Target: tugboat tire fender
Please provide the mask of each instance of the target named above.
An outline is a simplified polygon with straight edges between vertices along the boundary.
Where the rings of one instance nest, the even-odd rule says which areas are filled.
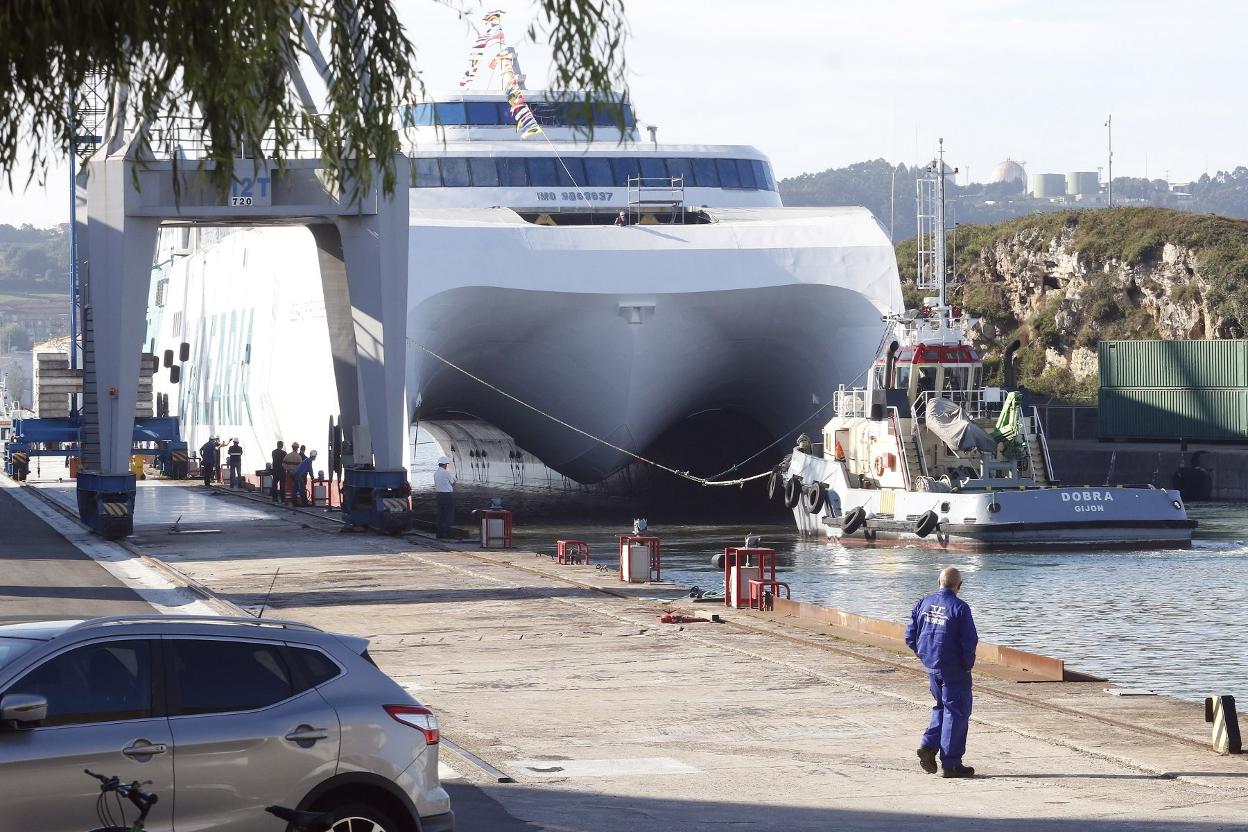
[[[802,496],[802,489],[800,477],[793,476],[788,479],[785,485],[784,496],[785,506],[788,508],[795,508],[801,500]]]
[[[824,506],[826,501],[826,486],[821,482],[816,482],[804,490],[803,496],[803,500],[805,508],[809,514],[816,515],[820,513]]]
[[[929,509],[915,521],[914,532],[919,538],[924,538],[931,534],[939,525],[939,518],[935,511]]]
[[[781,498],[783,494],[782,481],[782,474],[777,470],[772,472],[767,482],[767,495],[769,500],[773,500]]]
[[[857,531],[866,522],[866,512],[863,507],[859,506],[852,509],[843,516],[841,520],[841,529],[843,534],[850,535]]]

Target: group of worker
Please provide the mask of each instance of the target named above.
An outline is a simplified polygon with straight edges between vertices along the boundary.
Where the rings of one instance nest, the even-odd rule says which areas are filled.
[[[308,484],[312,471],[313,464],[317,457],[317,450],[308,451],[306,446],[292,441],[289,452],[282,441],[278,441],[271,455],[271,467],[272,475],[271,498],[274,503],[285,502],[295,506],[308,506],[312,505],[308,492]]]
[[[228,447],[216,436],[211,436],[200,449],[201,473],[205,487],[220,481],[221,449],[226,447],[226,454],[229,488],[241,488],[244,480],[241,472],[243,449],[237,438],[232,439]]]

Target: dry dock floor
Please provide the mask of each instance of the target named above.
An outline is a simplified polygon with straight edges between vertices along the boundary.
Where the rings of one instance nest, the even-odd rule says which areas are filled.
[[[463,830],[895,830],[1248,830],[1248,758],[1213,754],[1201,706],[1162,697],[1120,698],[1103,693],[1109,683],[1016,683],[978,675],[967,761],[981,773],[972,780],[946,780],[922,772],[913,753],[931,707],[925,678],[914,659],[766,617],[734,612],[725,623],[660,624],[657,617],[679,591],[661,587],[626,587],[609,574],[587,567],[562,566],[527,552],[444,551],[428,539],[345,534],[317,512],[294,512],[232,495],[208,497],[200,486],[199,502],[215,506],[211,518],[183,518],[183,528],[213,526],[223,533],[174,537],[165,522],[140,524],[129,546],[176,568],[226,601],[254,610],[274,585],[267,614],[370,637],[376,662],[439,712],[445,736],[515,780],[501,784],[444,747],[442,758],[459,777],[483,790],[489,805],[461,815]],[[983,638],[1009,644],[1008,633],[983,633]],[[723,613],[722,606],[697,605],[698,614]]]

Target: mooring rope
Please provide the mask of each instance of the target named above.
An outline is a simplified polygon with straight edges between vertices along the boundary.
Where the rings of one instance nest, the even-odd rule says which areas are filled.
[[[615,444],[567,422],[513,395],[458,365],[421,343],[409,337],[407,341],[427,354],[463,375],[521,406],[534,412],[572,431],[639,461],[681,478],[709,487],[716,486],[736,486],[769,476],[773,473],[771,468],[754,475],[730,480],[717,480],[697,476],[687,471],[678,470]]]

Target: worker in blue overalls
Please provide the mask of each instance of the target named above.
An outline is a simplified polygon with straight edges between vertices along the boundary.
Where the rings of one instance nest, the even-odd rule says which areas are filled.
[[[974,664],[978,638],[970,606],[957,596],[963,583],[957,568],[949,567],[941,572],[939,580],[940,590],[920,600],[913,609],[905,634],[905,641],[921,660],[929,675],[931,693],[935,701],[930,722],[917,751],[921,767],[930,774],[937,771],[936,757],[939,753],[943,777],[973,777],[974,769],[963,764],[972,700],[971,670]]]

